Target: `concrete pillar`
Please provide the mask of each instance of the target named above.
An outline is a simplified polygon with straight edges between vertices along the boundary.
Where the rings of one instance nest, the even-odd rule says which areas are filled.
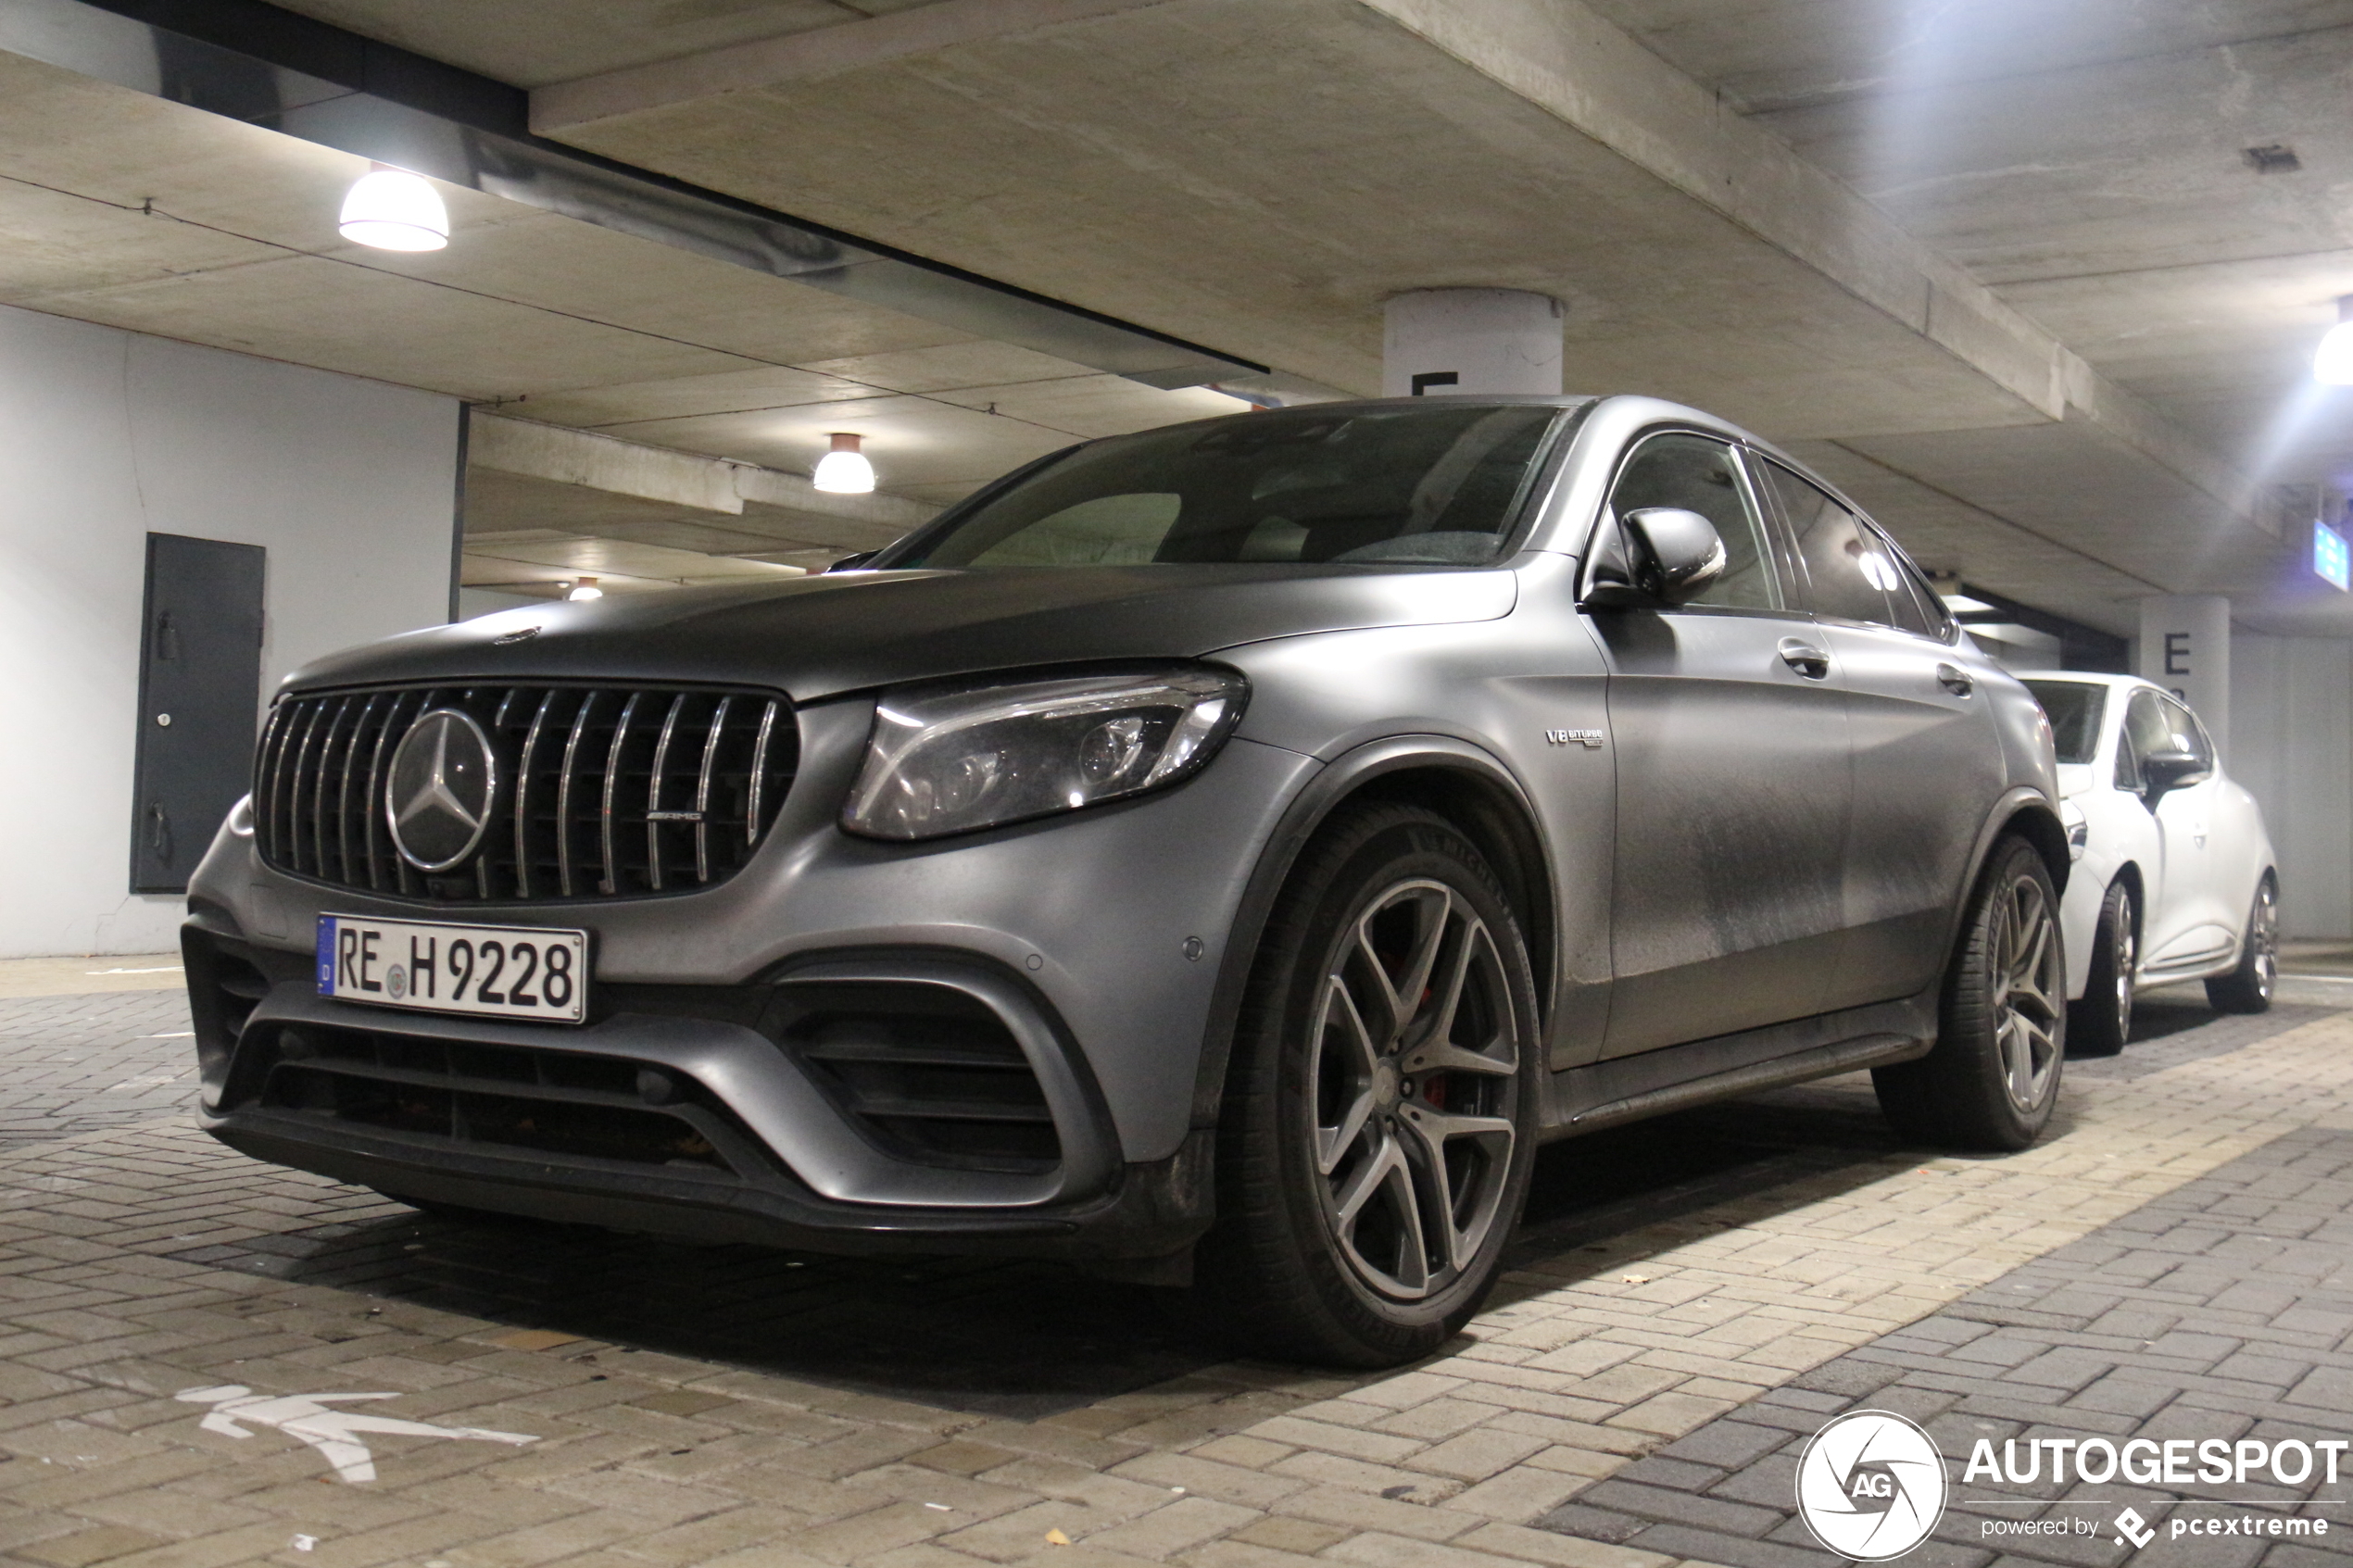
[[[2220,749],[2228,755],[2230,707],[2230,607],[2228,597],[2219,596],[2166,596],[2142,598],[2136,673],[2176,693],[2196,710]]]
[[[1383,395],[1531,394],[1555,396],[1562,392],[1562,307],[1548,295],[1514,290],[1456,288],[1416,291],[1392,297],[1387,305]]]

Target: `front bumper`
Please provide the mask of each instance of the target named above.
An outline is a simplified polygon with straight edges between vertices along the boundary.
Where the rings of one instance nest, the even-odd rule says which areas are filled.
[[[1038,1256],[1156,1258],[1182,1248],[1208,1223],[1208,1133],[1191,1134],[1164,1160],[1123,1163],[1088,1064],[1014,981],[969,963],[916,954],[801,965],[737,987],[610,986],[587,1026],[565,1030],[353,1007],[318,997],[298,958],[238,940],[198,917],[182,933],[205,1085],[199,1123],[222,1142],[256,1157],[407,1198],[661,1234],[839,1252],[977,1251]],[[1020,1029],[993,1101],[967,1100],[955,1114],[1034,1110],[1046,1143],[1016,1149],[942,1146],[902,1135],[929,1107],[912,1096],[881,1104],[826,1069],[803,1024],[835,1016],[842,997],[899,994],[951,997],[968,1021],[987,1012]]]
[[[1151,1259],[1179,1250],[1208,1223],[1207,1133],[1192,1126],[1198,1077],[1227,939],[1248,879],[1281,811],[1316,765],[1294,753],[1236,739],[1201,776],[1167,793],[1048,822],[925,845],[879,845],[841,834],[832,820],[862,752],[872,705],[849,701],[804,710],[802,771],[766,844],[732,882],[680,896],[522,904],[422,905],[289,876],[262,863],[250,838],[225,830],[193,883],[185,947],[209,1132],[256,1157],[422,1199],[670,1234],[837,1250],[988,1251]],[[408,1012],[319,998],[312,988],[309,932],[321,912],[588,928],[595,956],[588,1023],[576,1028]],[[959,1083],[984,1083],[976,1107],[959,1104]],[[1023,1113],[1042,1143],[1024,1143]]]

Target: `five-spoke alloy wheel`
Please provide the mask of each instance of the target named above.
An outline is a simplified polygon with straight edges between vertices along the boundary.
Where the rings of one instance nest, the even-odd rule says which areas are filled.
[[[1357,809],[1330,823],[1296,866],[1266,928],[1237,1033],[1218,1138],[1218,1224],[1198,1252],[1197,1292],[1232,1335],[1261,1349],[1349,1366],[1390,1365],[1432,1350],[1466,1320],[1491,1287],[1529,1182],[1539,1051],[1531,969],[1516,918],[1485,859],[1450,822],[1416,807],[1387,806]]]
[[[2077,1057],[2108,1057],[2119,1053],[2129,1040],[2137,971],[2138,939],[2136,911],[2132,886],[2121,879],[2108,887],[2096,922],[2084,997],[2070,1007],[2069,1048]]]
[[[2239,964],[2230,972],[2206,982],[2208,1002],[2221,1012],[2261,1013],[2271,1008],[2278,972],[2278,892],[2274,878],[2267,872],[2259,884],[2243,937]]]
[[[2030,1146],[2054,1112],[2063,1069],[2067,1019],[2065,969],[2055,885],[2038,852],[2023,838],[2007,837],[1995,845],[1972,895],[1940,1008],[1939,1036],[1931,1051],[1915,1060],[1873,1071],[1881,1107],[1901,1133],[1922,1141],[1970,1148],[2013,1150]]]

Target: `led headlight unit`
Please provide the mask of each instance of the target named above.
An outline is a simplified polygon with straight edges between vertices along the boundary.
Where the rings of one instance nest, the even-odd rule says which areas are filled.
[[[995,826],[1120,799],[1176,783],[1207,764],[1238,722],[1249,688],[1240,674],[1206,666],[1161,672],[1084,676],[978,687],[908,688],[887,694],[879,705],[864,765],[843,812],[845,829],[881,839],[913,840]]]

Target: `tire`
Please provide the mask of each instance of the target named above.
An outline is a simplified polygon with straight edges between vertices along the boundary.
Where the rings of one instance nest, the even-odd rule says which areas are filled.
[[[1532,974],[1523,938],[1497,880],[1476,848],[1442,817],[1414,807],[1384,806],[1351,810],[1329,824],[1302,856],[1268,921],[1238,1024],[1217,1140],[1217,1223],[1196,1252],[1195,1298],[1232,1339],[1258,1353],[1353,1369],[1390,1367],[1432,1352],[1466,1323],[1491,1289],[1531,1180],[1541,1060]]]
[[[2063,1072],[2066,1038],[2065,971],[2055,885],[2038,853],[2021,838],[2006,837],[1997,843],[1973,891],[1941,1000],[1938,1041],[1926,1057],[1873,1071],[1875,1088],[1887,1119],[1908,1139],[1963,1149],[2012,1152],[2032,1146],[2053,1114]]]
[[[2239,964],[2230,973],[2207,980],[2205,986],[2209,1004],[2219,1011],[2247,1014],[2263,1013],[2271,1009],[2277,978],[2278,916],[2276,882],[2268,872],[2259,884],[2245,934]]]
[[[2095,931],[2084,997],[2069,1005],[2068,1054],[2082,1058],[2112,1057],[2121,1051],[2129,1039],[2138,948],[2132,886],[2120,880],[2110,886],[2104,900]]]

